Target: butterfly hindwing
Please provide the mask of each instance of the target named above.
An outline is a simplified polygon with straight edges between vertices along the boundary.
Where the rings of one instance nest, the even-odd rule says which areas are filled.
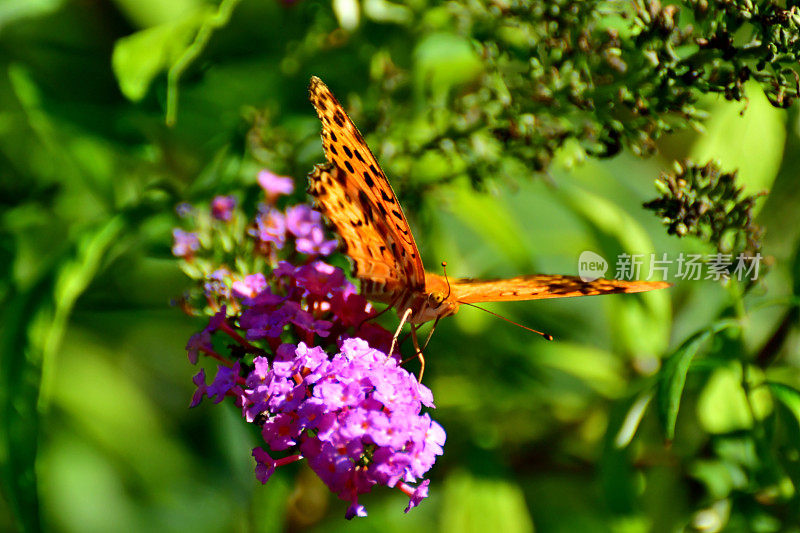
[[[671,286],[666,282],[631,281],[600,279],[584,282],[580,277],[563,275],[530,275],[506,279],[494,280],[477,280],[465,279],[451,281],[451,299],[461,303],[526,300],[584,296],[619,293],[635,293]]]
[[[328,164],[317,165],[309,177],[309,193],[314,197],[316,206],[330,221],[339,235],[344,246],[345,252],[352,260],[354,275],[360,279],[374,282],[374,286],[388,291],[397,290],[404,285],[403,268],[392,251],[393,238],[390,234],[382,218],[374,216],[372,207],[350,194],[345,185],[346,173],[334,165]]]

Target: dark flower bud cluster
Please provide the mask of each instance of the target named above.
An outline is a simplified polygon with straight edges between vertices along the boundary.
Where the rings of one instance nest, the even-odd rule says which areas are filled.
[[[451,10],[463,27],[475,36],[484,70],[478,90],[463,92],[454,105],[474,128],[484,123],[503,144],[503,150],[536,171],[546,168],[557,150],[569,142],[576,142],[587,154],[599,157],[615,156],[625,145],[640,155],[654,152],[660,135],[703,121],[705,114],[695,106],[701,94],[720,93],[730,100],[746,100],[745,81],[756,80],[775,107],[788,107],[800,92],[800,80],[796,68],[800,55],[800,6],[787,7],[785,2],[749,0],[690,0],[668,4],[653,0],[626,2],[559,0],[547,2],[451,3]],[[474,132],[468,127],[465,132],[474,142]]]
[[[663,221],[671,235],[683,236],[692,235],[714,245],[719,252],[754,254],[760,249],[762,230],[753,220],[753,209],[759,195],[743,196],[741,187],[736,185],[736,172],[725,173],[712,161],[701,167],[688,162],[674,164],[674,172],[663,175],[654,183],[661,196],[644,204],[645,208],[654,211]]]
[[[433,18],[427,1],[416,2],[405,9],[406,17],[392,23],[392,31],[373,44],[379,51],[372,57],[369,86],[355,89],[361,97],[344,101],[366,131],[375,131],[379,139],[374,144],[386,169],[395,176],[410,176],[404,190],[406,205],[420,204],[423,192],[437,183],[466,176],[477,186],[490,176],[516,178],[546,171],[559,152],[568,159],[614,156],[626,148],[641,156],[656,152],[658,139],[665,134],[700,125],[709,116],[698,104],[704,95],[719,94],[730,100],[746,102],[748,90],[762,90],[775,107],[789,107],[800,91],[800,5],[773,0],[685,0],[667,3],[656,0],[575,0],[471,2],[455,0],[437,7]],[[459,36],[452,49],[467,68],[448,86],[435,70],[447,66],[425,56],[425,39],[438,42],[442,31]],[[419,57],[431,61],[429,81],[414,68],[393,53],[403,42],[420,42]],[[307,41],[298,41],[296,62],[300,63],[312,54]],[[318,40],[320,54],[326,54],[327,41]],[[435,162],[416,172],[419,161]],[[331,13],[330,26],[338,25]],[[420,107],[420,96],[429,104]],[[414,175],[426,174],[415,183]]]
[[[350,504],[346,518],[367,515],[358,498],[378,484],[399,489],[410,498],[406,512],[427,497],[429,481],[422,479],[442,451],[446,433],[422,408],[434,408],[432,392],[401,366],[397,358],[385,354],[391,343],[392,333],[368,320],[376,314],[341,270],[320,259],[334,251],[337,242],[326,235],[320,213],[305,204],[277,207],[281,198],[293,192],[293,180],[264,171],[258,177],[265,199],[253,221],[247,224],[234,196],[216,196],[207,210],[181,204],[178,212],[195,231],[175,230],[173,253],[183,259],[184,270],[193,275],[203,289],[201,298],[186,297],[182,305],[188,312],[212,315],[206,328],[190,338],[186,346],[190,362],[197,365],[201,354],[219,361],[214,379],[208,384],[204,368],[193,378],[196,390],[190,406],[197,406],[204,397],[218,403],[230,397],[240,409],[245,421],[260,427],[264,445],[253,449],[257,478],[265,484],[277,467],[303,459],[332,491]],[[235,259],[227,263],[219,259],[227,255]]]

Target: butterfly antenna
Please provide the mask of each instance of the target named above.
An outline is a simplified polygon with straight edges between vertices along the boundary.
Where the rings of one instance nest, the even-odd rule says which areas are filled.
[[[541,332],[513,321],[501,315],[494,312],[471,303],[465,302],[458,302],[461,304],[465,304],[476,308],[486,312],[506,321],[512,324],[537,334],[541,336],[545,339],[549,341],[553,340],[552,335]]]
[[[448,288],[448,292],[446,296],[445,295],[445,299],[448,299],[451,293],[451,289],[448,276],[447,277],[446,268],[447,264],[446,261],[442,261],[441,265],[443,269],[444,275]]]

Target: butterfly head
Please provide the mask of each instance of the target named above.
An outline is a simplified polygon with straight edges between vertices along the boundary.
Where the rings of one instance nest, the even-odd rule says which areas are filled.
[[[447,279],[436,274],[425,272],[425,297],[424,304],[419,317],[419,321],[422,322],[454,314],[458,309],[460,303],[451,298],[451,293]]]

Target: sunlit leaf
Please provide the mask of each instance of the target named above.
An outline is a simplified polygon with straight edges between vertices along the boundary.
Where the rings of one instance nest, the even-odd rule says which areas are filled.
[[[615,445],[620,448],[627,446],[631,441],[636,433],[648,406],[653,397],[652,393],[645,393],[639,395],[633,403],[628,411],[614,440]]]
[[[22,19],[46,14],[59,8],[64,0],[4,0],[0,5],[0,29],[7,25]]]
[[[758,84],[750,83],[746,87],[749,100],[745,111],[743,103],[723,101],[721,97],[712,109],[711,117],[706,126],[706,133],[698,138],[691,152],[692,159],[699,161],[718,160],[723,170],[728,171],[738,170],[738,174],[747,194],[753,194],[770,189],[778,171],[783,155],[786,133],[785,129],[786,115],[783,111],[772,106]]]
[[[706,383],[697,400],[697,416],[702,429],[713,434],[721,434],[753,428],[754,418],[763,419],[772,409],[771,397],[767,389],[759,386],[761,376],[756,374],[756,369],[749,368],[746,377],[743,378],[741,365],[736,364],[719,367],[713,372]],[[765,451],[759,448],[755,451],[761,455]],[[762,462],[768,461],[768,457],[761,457]],[[743,379],[747,379],[747,388],[743,383]]]
[[[774,396],[776,398],[783,403],[796,418],[799,425],[800,423],[800,391],[797,389],[788,385],[778,382],[768,381],[766,384]]]
[[[452,86],[470,81],[480,73],[482,67],[474,49],[467,40],[460,36],[449,33],[433,33],[420,42],[415,50],[415,55],[418,65],[416,83],[416,88],[421,97],[424,87],[430,87],[435,95],[440,95],[449,90]]]
[[[665,436],[669,441],[675,437],[675,427],[687,374],[693,359],[697,354],[704,342],[717,333],[731,327],[736,326],[734,321],[719,321],[710,328],[699,332],[688,339],[675,351],[667,358],[662,369],[659,373],[656,391],[656,402],[657,410]]]
[[[120,39],[115,44],[112,60],[112,66],[122,93],[131,101],[139,101],[145,96],[154,78],[168,69],[180,56],[191,42],[195,33],[204,20],[202,15],[196,14],[176,21],[145,29]]]
[[[159,0],[112,0],[114,4],[134,22],[138,27],[145,28],[171,23],[179,20],[196,9],[203,7],[203,0],[173,0],[166,2]]]
[[[442,504],[442,532],[469,532],[501,531],[508,533],[533,532],[533,526],[524,497],[519,487],[504,479],[485,479],[473,477],[465,472],[451,474],[447,479],[444,488],[444,500]]]

